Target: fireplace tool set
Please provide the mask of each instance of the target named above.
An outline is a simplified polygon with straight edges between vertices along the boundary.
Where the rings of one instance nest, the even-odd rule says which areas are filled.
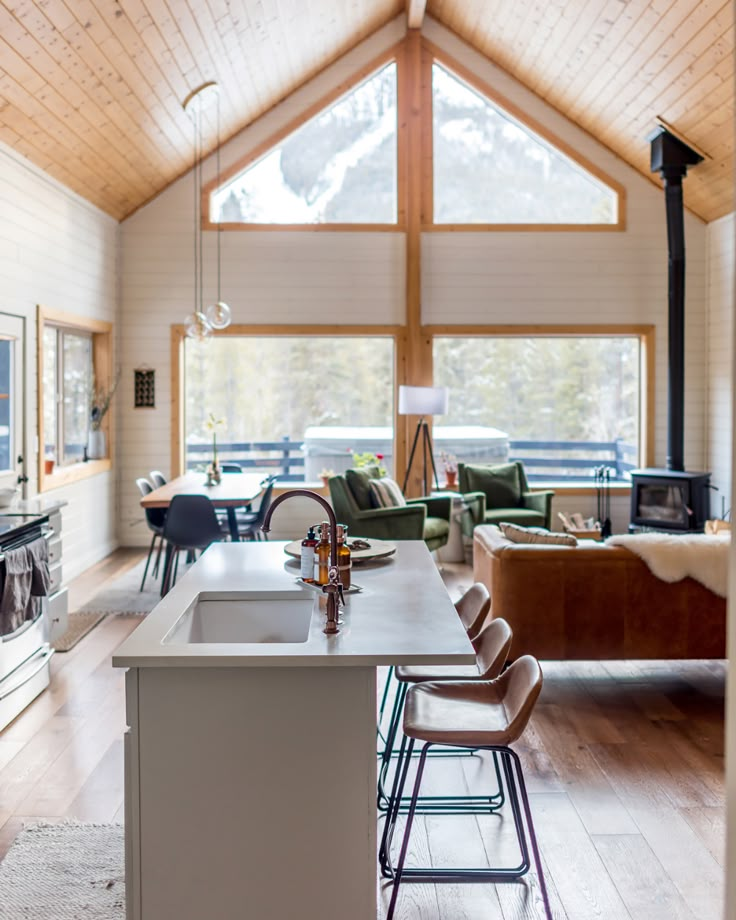
[[[610,477],[611,471],[609,467],[601,466],[594,469],[594,477],[596,485],[597,505],[597,518],[600,523],[601,531],[601,538],[604,539],[612,535],[612,527],[610,513]]]

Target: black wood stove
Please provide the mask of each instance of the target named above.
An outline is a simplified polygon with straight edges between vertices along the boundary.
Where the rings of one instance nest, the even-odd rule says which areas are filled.
[[[684,361],[685,251],[682,182],[689,166],[697,165],[704,158],[664,128],[660,128],[647,139],[651,142],[651,171],[660,173],[664,182],[668,243],[668,300],[669,304],[668,345],[668,424],[667,467],[663,469],[642,469],[632,471],[631,510],[630,531],[645,528],[677,532],[702,531],[710,512],[710,473],[684,471]]]

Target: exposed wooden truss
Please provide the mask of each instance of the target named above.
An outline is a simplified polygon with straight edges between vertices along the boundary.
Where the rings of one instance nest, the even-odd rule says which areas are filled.
[[[409,27],[421,26],[426,11],[645,174],[650,177],[646,136],[660,116],[708,157],[685,183],[686,206],[708,221],[733,210],[734,134],[734,10],[730,0],[628,0],[359,0],[339,4],[331,0],[176,0],[73,0],[1,0],[0,5],[0,140],[117,219],[130,214],[192,166],[194,144],[192,124],[180,105],[191,89],[211,79],[221,85],[221,136],[229,138],[381,26],[405,11]],[[211,123],[205,126],[204,147],[212,150],[217,136]]]

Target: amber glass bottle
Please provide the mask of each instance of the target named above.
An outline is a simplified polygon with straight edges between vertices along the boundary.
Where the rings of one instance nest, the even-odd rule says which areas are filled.
[[[320,526],[320,541],[317,545],[317,583],[320,585],[328,584],[329,580],[330,550],[330,542],[329,523],[325,521]]]
[[[338,566],[341,582],[345,591],[351,586],[351,572],[352,562],[350,549],[347,544],[347,525],[337,524],[337,531],[338,553]]]

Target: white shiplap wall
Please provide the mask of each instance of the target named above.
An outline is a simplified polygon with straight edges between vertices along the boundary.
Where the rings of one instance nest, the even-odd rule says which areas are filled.
[[[664,199],[661,191],[430,18],[424,25],[427,36],[615,179],[627,188],[627,230],[622,233],[434,233],[423,236],[423,320],[427,323],[654,323],[656,327],[656,464],[665,463],[667,264]],[[401,323],[405,315],[404,235],[387,233],[274,232],[222,233],[222,292],[239,323]],[[157,409],[133,410],[126,401],[122,411],[121,506],[120,543],[148,542],[133,480],[153,468],[170,469],[170,324],[180,323],[193,304],[192,178],[187,176],[122,224],[122,359],[126,382],[137,365],[147,364],[157,370]],[[687,252],[686,463],[693,470],[705,464],[705,300],[706,226],[688,213],[686,217]],[[222,171],[340,82],[402,37],[404,23],[396,20],[228,143],[222,150]],[[216,271],[214,234],[205,234],[205,300],[214,298]],[[554,507],[594,514],[595,499],[557,498]],[[615,501],[616,528],[623,529],[629,514],[626,500]],[[205,182],[214,175],[214,161],[205,164]]]
[[[29,497],[37,492],[37,433],[36,310],[38,304],[95,319],[115,321],[117,309],[118,251],[118,223],[69,191],[13,151],[0,144],[0,287],[0,311],[25,318],[26,337],[26,453]],[[63,510],[64,577],[66,581],[109,553],[117,545],[116,494],[115,472],[109,472],[43,494],[69,502]]]
[[[707,281],[707,387],[708,402],[707,421],[708,438],[707,468],[712,471],[712,482],[720,490],[712,495],[712,513],[719,516],[731,507],[732,450],[733,369],[732,343],[734,330],[734,286],[736,231],[736,214],[732,213],[709,225],[707,229],[708,248]]]

